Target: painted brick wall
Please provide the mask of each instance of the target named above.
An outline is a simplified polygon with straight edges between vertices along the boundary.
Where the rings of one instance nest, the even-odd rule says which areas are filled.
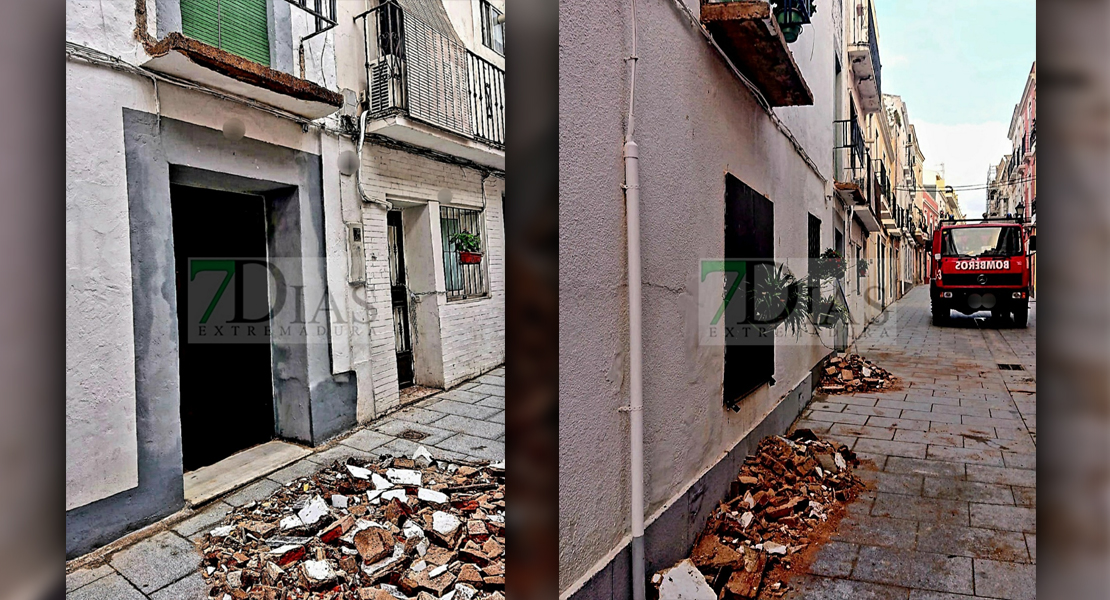
[[[368,144],[364,150],[361,180],[367,194],[375,198],[438,202],[441,190],[451,189],[450,206],[478,209],[486,205],[484,223],[487,254],[484,260],[489,283],[490,297],[478,300],[447,302],[442,289],[437,290],[442,338],[445,382],[448,387],[481,373],[503,362],[505,333],[504,234],[502,207],[503,178],[492,176],[485,179],[483,200],[483,178],[481,172],[398,150]],[[370,348],[376,413],[380,414],[397,406],[399,402],[390,293],[385,210],[377,205],[364,204],[363,211],[366,250],[367,294],[371,308]],[[442,273],[441,261],[436,270]]]

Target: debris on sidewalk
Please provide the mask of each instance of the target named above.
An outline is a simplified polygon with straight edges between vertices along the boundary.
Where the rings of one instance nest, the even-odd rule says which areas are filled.
[[[727,600],[751,598],[779,598],[787,592],[786,578],[809,561],[843,515],[845,505],[856,498],[865,485],[852,471],[860,462],[847,446],[821,440],[808,429],[797,429],[789,437],[771,436],[761,441],[755,453],[747,457],[739,475],[731,484],[727,499],[713,512],[688,559],[655,575],[652,580],[658,599],[673,598],[668,590],[677,586],[692,590],[684,597],[699,598],[705,593],[696,581],[702,576],[712,598]],[[698,571],[698,578],[687,572],[685,563],[691,563]]]
[[[892,374],[878,366],[871,361],[857,354],[844,355],[838,354],[830,358],[821,374],[821,380],[820,391],[827,394],[833,394],[852,393],[891,389],[896,379]]]
[[[201,568],[212,598],[223,600],[328,600],[365,599],[466,600],[504,600],[505,496],[504,461],[494,464],[437,461],[421,446],[412,457],[385,457],[374,462],[350,458],[344,463],[336,462],[309,477],[301,477],[274,492],[268,499],[237,508],[198,542],[204,557]]]

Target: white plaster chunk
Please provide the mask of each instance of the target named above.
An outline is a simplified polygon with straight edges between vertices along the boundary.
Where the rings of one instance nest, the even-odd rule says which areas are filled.
[[[455,531],[460,525],[460,520],[452,514],[441,511],[435,511],[433,514],[433,530],[442,535],[449,535]]]
[[[303,562],[303,568],[305,576],[311,581],[316,582],[325,582],[336,578],[337,574],[332,568],[329,562],[325,560],[321,561],[312,560]]]
[[[448,496],[440,492],[424,488],[418,488],[417,493],[418,500],[442,504],[448,502]]]
[[[432,570],[428,574],[429,578],[433,579],[444,573],[448,571],[448,565],[444,564]]]
[[[384,490],[389,489],[393,487],[393,485],[390,481],[376,473],[371,473],[371,480],[375,490]]]
[[[834,456],[834,461],[839,471],[840,470],[845,470],[847,467],[846,461],[838,451]]]
[[[346,466],[351,475],[356,478],[361,479],[369,479],[372,473],[373,472],[368,469],[348,464]]]
[[[716,600],[716,595],[713,589],[706,581],[704,577],[689,559],[685,559],[674,566],[663,571],[662,581],[659,587],[659,596],[661,600]]]
[[[291,515],[282,519],[279,523],[279,528],[283,531],[300,527],[304,525],[303,521],[296,515]]]
[[[422,482],[422,477],[419,471],[404,469],[387,469],[386,476],[392,483],[400,485],[420,486]]]
[[[503,459],[499,461],[491,464],[490,463],[489,467],[494,469],[505,470],[506,466],[506,461],[507,460]]]
[[[424,539],[425,535],[423,530],[411,519],[407,521],[405,526],[402,531],[406,539]]]
[[[785,555],[787,551],[787,546],[771,541],[763,542],[763,549],[770,554],[776,554]]]
[[[417,572],[418,573],[424,571],[428,566],[426,561],[422,560],[412,564],[410,568],[413,572]]]
[[[407,495],[404,489],[397,489],[395,490],[390,490],[382,492],[380,499],[385,501],[389,501],[393,499],[397,499],[402,502],[407,502]]]
[[[459,583],[455,585],[454,591],[458,594],[460,600],[472,600],[477,593],[476,589],[466,584]]]
[[[329,508],[323,498],[318,495],[313,497],[305,507],[299,511],[297,515],[305,525],[312,525],[316,523],[323,517],[329,513]]]
[[[748,511],[743,514],[740,519],[740,523],[742,527],[742,529],[746,529],[750,524],[753,520],[754,516],[752,512]]]
[[[345,495],[337,494],[332,494],[331,499],[332,507],[344,509],[348,507],[348,499]]]
[[[214,537],[224,537],[231,534],[235,529],[235,525],[226,525],[224,526],[216,527],[210,531],[210,535]]]

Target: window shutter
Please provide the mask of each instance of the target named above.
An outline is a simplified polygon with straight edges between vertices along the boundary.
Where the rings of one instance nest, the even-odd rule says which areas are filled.
[[[220,0],[220,19],[222,39],[222,48],[227,51],[267,66],[270,66],[266,0]]]
[[[182,34],[264,65],[270,66],[270,59],[266,0],[181,0]]]
[[[217,5],[217,0],[181,0],[180,4],[182,24],[182,33],[186,36],[200,41],[215,47],[219,47],[219,33],[217,21],[218,10]]]
[[[772,202],[730,174],[726,174],[725,219],[725,258],[730,259],[768,261],[768,265],[749,269],[746,294],[750,298],[735,297],[726,309],[726,321],[733,324],[747,299],[752,306],[755,298],[750,282],[766,269],[773,268],[774,252],[774,208]],[[774,364],[774,336],[758,337],[758,326],[746,324],[749,315],[736,330],[737,336],[743,336],[745,330],[749,330],[748,343],[730,343],[725,346],[724,359],[724,403],[732,409],[744,398],[766,383],[773,384]],[[758,339],[762,343],[751,343]]]

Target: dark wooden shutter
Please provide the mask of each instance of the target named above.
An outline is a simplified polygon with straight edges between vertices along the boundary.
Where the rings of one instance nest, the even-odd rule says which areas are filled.
[[[770,263],[774,261],[774,214],[772,202],[730,174],[726,174],[725,221],[725,258]],[[774,336],[756,337],[749,336],[725,345],[724,370],[724,403],[732,409],[743,399],[765,383],[774,383]],[[737,295],[726,309],[726,323],[734,323],[741,314],[750,315],[743,307],[752,305]],[[749,262],[748,277],[757,276],[760,270],[750,268],[755,263]],[[742,325],[741,329],[755,330],[756,325]],[[747,295],[752,295],[752,286],[748,285],[745,290]]]
[[[181,0],[182,34],[264,65],[270,66],[270,57],[266,0]]]

